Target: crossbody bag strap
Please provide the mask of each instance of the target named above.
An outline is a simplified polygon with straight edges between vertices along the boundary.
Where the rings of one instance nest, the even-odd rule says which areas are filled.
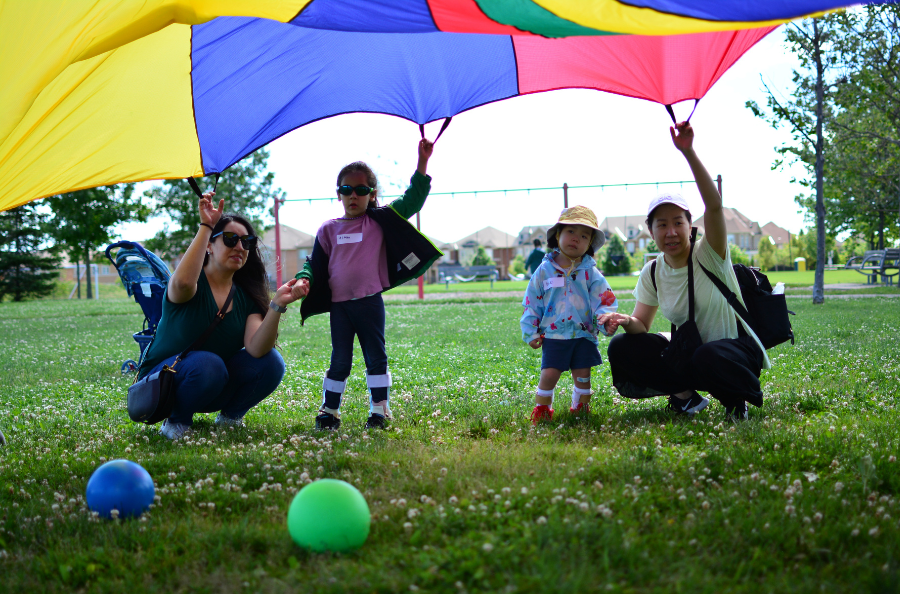
[[[697,228],[692,228],[690,239],[690,246],[688,264],[688,285],[689,307],[689,320],[694,323],[695,320],[695,307],[694,290],[693,257],[692,257],[696,239]]]
[[[736,313],[749,325],[751,324],[751,316],[744,306],[739,301],[736,294],[720,279],[700,263],[700,266],[713,283],[726,299],[726,300]]]
[[[187,353],[198,348],[204,343],[219,323],[223,320],[232,301],[236,290],[236,286],[233,282],[230,291],[221,309],[216,314],[212,322],[202,335],[192,344],[188,348],[181,352],[170,367],[174,368],[177,363],[185,357]]]

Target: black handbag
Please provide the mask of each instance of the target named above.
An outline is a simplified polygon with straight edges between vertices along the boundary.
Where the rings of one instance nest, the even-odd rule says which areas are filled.
[[[132,421],[153,425],[169,417],[175,404],[174,385],[175,367],[189,352],[201,346],[224,317],[235,293],[235,285],[232,283],[231,289],[222,307],[217,313],[209,327],[193,344],[179,354],[171,366],[165,365],[160,370],[134,382],[128,389],[127,402],[128,414]]]
[[[691,244],[688,261],[688,282],[689,320],[677,328],[672,323],[672,332],[669,344],[661,353],[662,360],[671,368],[681,368],[688,365],[693,354],[703,343],[695,321],[694,300],[694,282],[692,257],[697,230],[693,227],[690,238]],[[655,290],[656,286],[655,274],[656,268],[655,261],[651,267],[652,278]]]

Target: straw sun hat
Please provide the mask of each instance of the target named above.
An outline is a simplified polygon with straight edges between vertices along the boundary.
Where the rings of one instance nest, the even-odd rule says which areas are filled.
[[[599,228],[595,213],[590,208],[583,206],[578,205],[565,209],[561,213],[558,222],[549,229],[547,233],[548,241],[552,236],[554,239],[563,226],[570,225],[582,225],[590,228],[594,230],[591,246],[595,253],[605,242],[605,235]]]

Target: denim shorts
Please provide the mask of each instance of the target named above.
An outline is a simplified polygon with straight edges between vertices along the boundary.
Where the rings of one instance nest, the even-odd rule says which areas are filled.
[[[594,367],[602,364],[602,359],[597,345],[585,338],[575,339],[544,339],[542,346],[542,356],[541,369],[550,368],[565,371],[572,369],[581,369]]]

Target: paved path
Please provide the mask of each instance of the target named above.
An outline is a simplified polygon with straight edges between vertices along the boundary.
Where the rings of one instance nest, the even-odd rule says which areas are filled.
[[[455,300],[462,299],[484,299],[521,298],[524,293],[523,291],[486,291],[478,292],[425,293],[424,301],[438,301],[451,299]],[[883,297],[890,298],[900,298],[900,292],[897,293],[875,294],[826,294],[826,299],[836,298],[845,299]],[[842,283],[840,284],[828,284],[824,286],[826,291],[833,290],[847,290],[872,288],[873,285],[850,283]],[[418,301],[418,294],[389,294],[385,296],[385,302],[397,302]],[[787,288],[787,296],[799,298],[811,295],[812,287],[806,288]],[[625,292],[619,301],[629,301],[633,300],[629,292]]]

